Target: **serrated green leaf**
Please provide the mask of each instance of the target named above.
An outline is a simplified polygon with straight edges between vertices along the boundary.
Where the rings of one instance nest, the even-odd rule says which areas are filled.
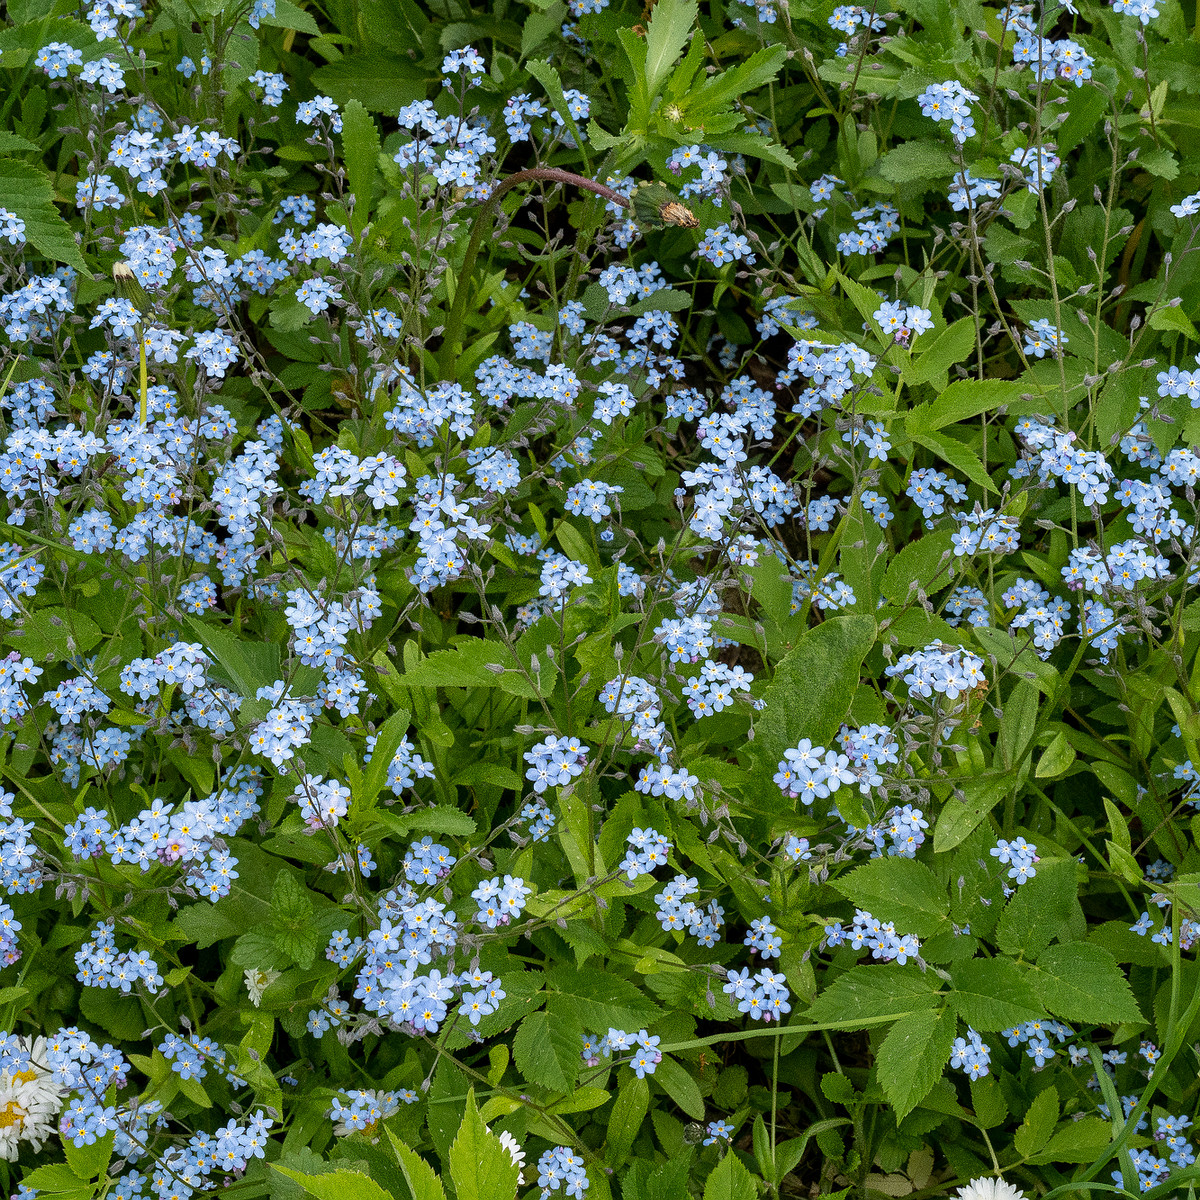
[[[921,1102],[939,1080],[950,1056],[957,1027],[957,1019],[948,1007],[913,1013],[898,1020],[885,1037],[879,1051],[877,1063],[879,1081],[899,1121]]]
[[[623,1165],[648,1113],[650,1095],[649,1086],[645,1079],[629,1074],[623,1079],[609,1119],[606,1143],[605,1160],[609,1167],[616,1169]]]
[[[67,264],[81,272],[86,272],[88,268],[81,254],[72,229],[55,206],[53,184],[41,168],[17,159],[0,159],[0,191],[4,205],[25,223],[25,236],[27,243],[49,259]]]
[[[449,1152],[450,1175],[458,1200],[513,1200],[517,1191],[519,1171],[511,1156],[501,1143],[499,1137],[488,1130],[478,1114],[472,1089],[468,1094],[464,1118]]]
[[[652,100],[658,94],[687,43],[698,15],[697,0],[658,0],[653,9],[645,37],[645,89],[647,97]]]
[[[995,492],[995,488],[984,465],[975,451],[949,434],[938,431],[910,431],[909,435],[914,442],[928,449],[986,491]]]
[[[1028,978],[1011,959],[997,957],[989,959],[974,958],[951,968],[954,989],[947,998],[957,1013],[968,1025],[982,1032],[1000,1030],[1044,1017],[1044,1009]]]
[[[947,371],[950,366],[964,361],[975,347],[976,341],[975,319],[971,317],[964,317],[931,336],[927,334],[917,339],[913,347],[913,361],[903,374],[903,380],[911,387],[930,381]],[[912,416],[917,414],[910,414],[908,427],[912,437],[913,425]]]
[[[1059,1118],[1060,1104],[1056,1090],[1051,1086],[1043,1089],[1034,1099],[1014,1137],[1014,1147],[1024,1158],[1041,1150],[1049,1141]]]
[[[913,933],[922,938],[931,936],[945,920],[949,912],[949,899],[945,888],[929,868],[916,860],[900,856],[883,856],[870,861],[835,882],[833,886],[860,908],[871,912],[880,920],[893,922],[899,934]]]
[[[805,1016],[806,1020],[817,1023],[831,1021],[848,1022],[854,1020],[896,1016],[930,1007],[937,1001],[934,988],[936,982],[920,972],[914,963],[901,967],[892,964],[887,966],[856,966],[837,979],[820,993]]]
[[[393,1130],[387,1129],[388,1136],[414,1200],[445,1200],[445,1191],[433,1169],[417,1154],[400,1139]]]
[[[939,181],[954,175],[956,167],[952,156],[943,144],[929,140],[908,140],[890,150],[879,159],[879,171],[885,178],[894,183],[905,183],[928,180],[932,186],[937,186]]]
[[[758,1192],[750,1173],[735,1154],[727,1153],[712,1171],[706,1180],[703,1200],[756,1200]]]
[[[581,1024],[562,1018],[553,1019],[544,1011],[536,1011],[524,1019],[513,1040],[513,1052],[517,1067],[528,1081],[562,1094],[571,1091],[580,1065],[580,1039],[584,1030]]]
[[[341,1169],[323,1174],[307,1174],[274,1162],[270,1167],[301,1185],[308,1194],[320,1200],[393,1200],[390,1195],[367,1175],[359,1171]]]
[[[1063,929],[1077,905],[1076,863],[1071,859],[1045,860],[1037,864],[1035,876],[1021,884],[1006,905],[998,923],[997,944],[1007,954],[1036,958]]]
[[[1125,975],[1109,952],[1095,943],[1069,942],[1048,947],[1040,955],[1030,974],[1032,985],[1048,1012],[1065,1020],[1110,1025],[1122,1023],[1143,1024],[1144,1020]]]

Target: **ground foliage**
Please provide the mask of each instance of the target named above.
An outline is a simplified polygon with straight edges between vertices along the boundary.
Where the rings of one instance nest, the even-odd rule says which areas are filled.
[[[0,34],[0,315],[2,348],[0,797],[0,1186],[23,1197],[317,1196],[323,1200],[551,1196],[936,1195],[992,1171],[1039,1195],[1105,1188],[1155,1197],[1192,1184],[1200,1001],[1196,820],[1200,547],[1196,534],[1200,24],[1181,0],[1029,6],[910,0],[893,13],[847,6],[608,0],[257,3],[10,0]]]

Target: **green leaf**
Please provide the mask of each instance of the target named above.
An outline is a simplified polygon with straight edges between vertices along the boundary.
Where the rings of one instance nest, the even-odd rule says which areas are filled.
[[[549,61],[534,60],[526,62],[526,69],[544,88],[551,102],[552,109],[559,114],[576,144],[583,146],[586,141],[570,112],[565,96],[561,78],[556,68]]]
[[[946,372],[950,366],[962,362],[976,346],[975,320],[971,317],[964,317],[950,325],[930,338],[923,334],[913,345],[914,362],[903,372],[904,382],[911,386],[925,383]],[[910,414],[908,427],[912,436],[912,418]]]
[[[553,990],[547,994],[546,1005],[551,1013],[575,1019],[586,1029],[636,1028],[654,1021],[660,1014],[658,1006],[643,994],[636,985],[612,973],[593,969],[577,969],[567,964],[559,964],[546,969],[546,985]]]
[[[609,1119],[605,1155],[606,1164],[615,1169],[623,1165],[648,1113],[650,1093],[647,1080],[628,1073],[622,1082]]]
[[[1043,752],[1035,770],[1035,777],[1039,779],[1053,779],[1065,773],[1075,761],[1076,753],[1063,731],[1059,730]]]
[[[658,94],[687,43],[698,14],[697,0],[659,0],[654,6],[645,37],[645,86],[647,98],[651,101]]]
[[[985,778],[960,781],[964,799],[952,795],[945,802],[934,826],[934,854],[955,848],[968,838],[983,821],[991,810],[1009,791],[1011,784],[1007,778]]]
[[[681,1064],[671,1057],[664,1057],[654,1070],[654,1078],[664,1089],[677,1106],[690,1116],[697,1120],[702,1120],[705,1115],[705,1104],[696,1080]]]
[[[942,529],[911,540],[891,559],[880,588],[881,594],[895,604],[903,604],[916,596],[916,587],[931,593],[940,585],[935,581],[947,579],[946,564],[952,560],[951,530]]]
[[[323,1174],[307,1174],[279,1164],[271,1164],[273,1169],[296,1182],[318,1200],[393,1200],[389,1193],[365,1174],[359,1171],[341,1169]]]
[[[458,1200],[513,1200],[517,1192],[519,1169],[497,1135],[488,1130],[479,1116],[472,1088],[468,1093],[464,1118],[449,1152],[450,1175]]]
[[[386,1129],[388,1136],[414,1200],[445,1200],[445,1192],[437,1176],[431,1167],[396,1135],[391,1129]]]
[[[1147,324],[1155,330],[1180,332],[1193,341],[1200,341],[1200,334],[1193,323],[1179,306],[1166,306],[1154,310],[1147,319]]]
[[[33,165],[16,159],[0,159],[0,194],[4,197],[3,204],[26,224],[25,236],[28,243],[47,258],[70,265],[78,271],[86,273],[88,269],[77,244],[72,229],[55,206],[53,185],[44,171]]]
[[[63,1146],[67,1160],[72,1172],[81,1179],[89,1180],[98,1178],[105,1174],[112,1155],[115,1133],[109,1133],[92,1144],[77,1148],[69,1138],[63,1137]]]
[[[949,996],[949,1002],[968,1025],[982,1032],[999,1030],[1044,1017],[1043,1007],[1027,976],[1012,959],[997,957],[992,959],[973,958],[952,968],[954,989]]]
[[[272,890],[272,909],[275,916],[283,921],[306,920],[312,915],[313,905],[311,898],[288,870],[280,869],[275,877]]]
[[[372,819],[380,822],[393,832],[404,835],[414,831],[443,834],[448,836],[469,837],[476,831],[476,821],[466,813],[448,806],[439,805],[402,814],[383,809],[372,812]]]
[[[91,1184],[78,1176],[65,1164],[55,1163],[38,1167],[23,1174],[21,1182],[27,1187],[42,1196],[56,1200],[92,1200],[95,1194],[95,1189]]]
[[[907,428],[911,431],[932,431],[966,420],[1018,400],[1025,389],[1020,381],[971,379],[952,382],[931,402],[917,406],[907,414]]]
[[[1042,1002],[1050,1013],[1066,1020],[1109,1025],[1121,1023],[1144,1024],[1144,1020],[1125,975],[1109,952],[1095,943],[1071,942],[1049,947],[1042,952],[1030,973],[1032,984]]]
[[[420,67],[408,58],[379,51],[349,54],[314,71],[311,76],[311,85],[343,105],[356,98],[368,111],[394,114],[401,108],[419,99],[425,99],[426,83]]]
[[[185,618],[198,639],[227,672],[243,698],[252,699],[259,688],[273,684],[280,676],[281,653],[279,645],[263,642],[241,641],[221,626],[204,623],[189,616]]]
[[[1054,1087],[1050,1086],[1043,1089],[1034,1099],[1021,1125],[1014,1136],[1014,1147],[1023,1157],[1027,1157],[1042,1149],[1049,1141],[1059,1117],[1060,1107],[1058,1095]]]
[[[580,1040],[583,1029],[582,1024],[560,1019],[553,1019],[544,1011],[537,1011],[525,1017],[513,1040],[513,1053],[517,1067],[528,1081],[560,1093],[568,1092],[573,1086],[580,1063]]]
[[[949,912],[949,899],[945,888],[929,868],[916,860],[900,856],[883,856],[870,861],[834,883],[834,887],[860,908],[870,911],[880,920],[894,922],[899,934],[913,933],[922,938],[931,936],[945,920]]]
[[[930,450],[986,491],[995,492],[995,488],[982,462],[974,450],[948,434],[937,431],[914,432],[910,431],[909,435],[914,442]]]
[[[758,1193],[753,1178],[736,1154],[728,1152],[707,1177],[702,1200],[756,1200]]]
[[[1037,864],[1036,875],[1019,886],[1001,915],[997,931],[997,944],[1007,954],[1035,958],[1061,933],[1077,907],[1076,862],[1072,859],[1046,860]]]
[[[940,1078],[951,1053],[957,1027],[957,1019],[950,1009],[944,1007],[913,1013],[898,1020],[885,1037],[877,1057],[878,1078],[888,1100],[895,1110],[896,1121],[900,1121],[925,1098]]]
[[[1111,1138],[1112,1127],[1107,1121],[1095,1116],[1086,1116],[1079,1120],[1069,1122],[1058,1132],[1053,1135],[1045,1146],[1029,1160],[1036,1164],[1062,1162],[1091,1164],[1102,1159]]]
[[[402,740],[411,723],[411,714],[407,708],[399,708],[390,715],[378,732],[371,758],[364,771],[360,794],[357,798],[362,809],[371,809],[386,783],[390,767]]]
[[[380,148],[380,136],[374,120],[359,100],[350,98],[343,109],[343,153],[349,189],[355,200],[351,217],[351,229],[354,236],[358,237],[368,222],[374,182],[377,173]]]
[[[292,29],[316,38],[320,33],[320,29],[311,15],[288,0],[275,0],[273,13],[264,13],[259,18],[261,24],[286,29]]]
[[[937,999],[934,989],[936,981],[921,973],[914,963],[899,967],[893,964],[886,966],[857,966],[838,978],[821,992],[805,1015],[807,1021],[816,1023],[842,1022],[891,1016],[899,1017],[907,1013],[931,1007]]]
[[[771,683],[764,692],[765,708],[755,725],[755,757],[769,781],[785,751],[806,736],[815,743],[828,744],[845,717],[858,685],[861,664],[875,642],[876,626],[873,617],[850,615],[830,618],[806,632],[796,646],[777,664]],[[819,678],[822,686],[812,685]]]
[[[101,631],[94,621],[83,613],[55,606],[38,610],[25,619],[21,630],[8,630],[4,640],[38,663],[53,659],[61,660],[92,649],[101,640]]]
[[[0,153],[20,152],[40,149],[37,145],[25,138],[7,130],[0,130]]]
[[[769,82],[776,77],[788,53],[785,46],[778,44],[760,50],[738,65],[705,79],[686,93],[686,115],[692,119],[727,108],[732,102],[748,92]]]
[[[956,169],[952,156],[943,144],[927,140],[908,140],[888,151],[878,162],[880,173],[892,183],[905,183],[928,180],[932,186],[936,186],[936,182],[954,175]]]

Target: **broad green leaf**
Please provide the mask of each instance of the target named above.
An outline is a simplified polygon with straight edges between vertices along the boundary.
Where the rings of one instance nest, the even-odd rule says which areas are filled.
[[[363,809],[370,809],[387,782],[389,769],[400,745],[411,723],[411,713],[405,708],[399,708],[391,714],[378,731],[377,738],[371,753],[371,758],[364,771],[360,795],[356,798]]]
[[[929,868],[916,860],[901,856],[882,856],[868,862],[835,882],[833,886],[860,908],[869,911],[880,920],[893,922],[899,934],[913,933],[922,938],[931,936],[945,920],[949,912],[949,899],[945,888]]]
[[[1079,1120],[1067,1122],[1030,1161],[1036,1164],[1059,1162],[1091,1164],[1102,1158],[1111,1139],[1112,1127],[1107,1121],[1095,1116],[1086,1116]]]
[[[935,854],[957,847],[973,833],[1011,788],[1011,782],[1007,777],[954,780],[963,793],[964,800],[952,794],[943,804],[934,827],[934,850]]]
[[[517,1067],[527,1080],[556,1092],[567,1092],[572,1088],[580,1065],[580,1038],[583,1031],[582,1024],[552,1018],[545,1011],[537,1011],[524,1018],[513,1040],[513,1052]]]
[[[1018,886],[1001,915],[997,930],[997,944],[1007,954],[1035,958],[1062,932],[1078,904],[1076,896],[1076,862],[1072,859],[1046,859],[1037,864],[1035,876]]]
[[[38,1167],[23,1174],[21,1182],[29,1189],[50,1200],[92,1200],[95,1194],[93,1185],[75,1174],[67,1164],[55,1163]]]
[[[89,1180],[103,1176],[107,1170],[112,1154],[115,1134],[109,1133],[92,1144],[77,1148],[69,1138],[63,1138],[63,1148],[71,1171],[80,1178]]]
[[[728,1152],[720,1161],[706,1179],[703,1200],[756,1200],[758,1193],[753,1178],[736,1154]]]
[[[1125,975],[1109,952],[1095,943],[1070,942],[1049,947],[1042,952],[1030,973],[1033,986],[1048,1012],[1065,1020],[1110,1025],[1121,1023],[1142,1024],[1144,1020]]]
[[[947,999],[966,1024],[982,1032],[999,1030],[1044,1017],[1042,1004],[1027,977],[1013,960],[1001,957],[989,958],[973,958],[950,969],[955,987]]]
[[[641,992],[636,985],[611,973],[594,969],[577,969],[564,962],[546,969],[547,995],[547,1008],[553,1014],[578,1020],[586,1029],[606,1030],[610,1027],[629,1029],[649,1024],[660,1015],[659,1007]]]
[[[275,27],[294,30],[315,37],[320,34],[320,29],[311,15],[289,0],[274,0],[273,12],[260,14],[259,20],[262,24]]]
[[[307,1174],[279,1164],[271,1164],[272,1168],[301,1185],[307,1193],[321,1200],[394,1200],[388,1193],[368,1176],[359,1171],[341,1169],[323,1174]]]
[[[837,979],[820,993],[804,1017],[810,1023],[839,1022],[901,1015],[932,1006],[936,1002],[935,987],[937,981],[921,973],[914,963],[903,967],[892,964],[879,966],[858,965]]]
[[[401,1140],[391,1129],[387,1129],[387,1133],[398,1161],[414,1200],[445,1200],[445,1192],[436,1174],[427,1162]]]
[[[914,362],[903,372],[903,379],[910,387],[930,381],[947,371],[950,366],[964,361],[974,348],[976,343],[974,317],[964,317],[936,333],[922,335],[913,346]],[[915,414],[910,414],[907,427],[912,437],[914,429],[919,430],[930,428],[912,424]]]
[[[692,1075],[676,1060],[668,1056],[663,1058],[654,1071],[654,1078],[665,1090],[678,1107],[696,1120],[702,1120],[705,1115],[705,1104],[698,1085]]]
[[[458,1200],[514,1200],[518,1185],[519,1169],[497,1135],[488,1130],[479,1116],[472,1089],[468,1094],[464,1118],[449,1152],[450,1175]]]
[[[942,529],[911,540],[891,559],[880,588],[882,595],[898,605],[916,598],[918,588],[929,592],[948,581],[947,564],[954,562],[950,530]]]
[[[938,181],[946,179],[955,174],[956,168],[953,158],[944,144],[928,140],[908,140],[890,150],[879,159],[879,171],[885,178],[894,183],[905,183],[929,180],[931,186],[939,186]]]
[[[50,659],[66,659],[77,653],[85,653],[95,647],[102,637],[99,626],[84,613],[55,606],[39,609],[26,618],[21,630],[9,629],[4,636],[6,642],[18,649],[21,655],[33,658],[36,663],[41,664]]]
[[[1014,1148],[1025,1158],[1044,1148],[1050,1139],[1058,1120],[1060,1109],[1058,1094],[1052,1085],[1043,1089],[1034,1099],[1014,1137]]]
[[[645,88],[650,101],[658,94],[687,43],[698,15],[697,0],[658,0],[653,8],[645,39]]]
[[[351,217],[351,229],[354,236],[358,237],[369,220],[373,186],[378,169],[380,146],[379,132],[373,118],[358,99],[350,99],[343,109],[343,155],[349,189],[354,198],[354,205]]]
[[[876,626],[872,617],[853,615],[829,618],[804,634],[798,644],[777,664],[771,684],[764,693],[765,709],[755,725],[755,751],[760,767],[770,780],[785,750],[807,737],[815,743],[828,744],[844,719],[858,685],[861,664],[875,642]],[[812,686],[819,678],[820,686]]]
[[[76,242],[74,233],[55,205],[53,184],[41,168],[17,159],[0,159],[0,191],[4,205],[25,223],[25,237],[29,245],[47,258],[68,264],[82,273],[88,269]]]
[[[898,1020],[885,1037],[877,1056],[878,1078],[888,1100],[895,1110],[896,1120],[900,1121],[921,1102],[938,1081],[950,1056],[957,1028],[957,1019],[950,1009],[944,1007],[913,1013]]]
[[[606,1145],[605,1160],[608,1166],[616,1169],[623,1165],[630,1152],[633,1143],[648,1113],[650,1092],[647,1081],[630,1073],[623,1079],[609,1119]]]
[[[476,831],[476,821],[465,812],[448,806],[437,805],[424,809],[420,809],[407,813],[395,813],[385,809],[375,810],[372,814],[372,820],[385,824],[390,831],[403,835],[413,832],[436,833],[458,837],[469,837]]]

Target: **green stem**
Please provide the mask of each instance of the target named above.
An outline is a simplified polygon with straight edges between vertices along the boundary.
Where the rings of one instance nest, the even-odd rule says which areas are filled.
[[[530,168],[515,173],[498,182],[483,205],[473,227],[459,272],[452,305],[445,329],[442,351],[443,366],[450,367],[462,352],[463,326],[470,279],[478,251],[500,198],[513,187],[527,182],[546,181],[572,184],[601,196],[625,208],[630,207],[630,201],[614,189],[575,173],[557,168]]]

